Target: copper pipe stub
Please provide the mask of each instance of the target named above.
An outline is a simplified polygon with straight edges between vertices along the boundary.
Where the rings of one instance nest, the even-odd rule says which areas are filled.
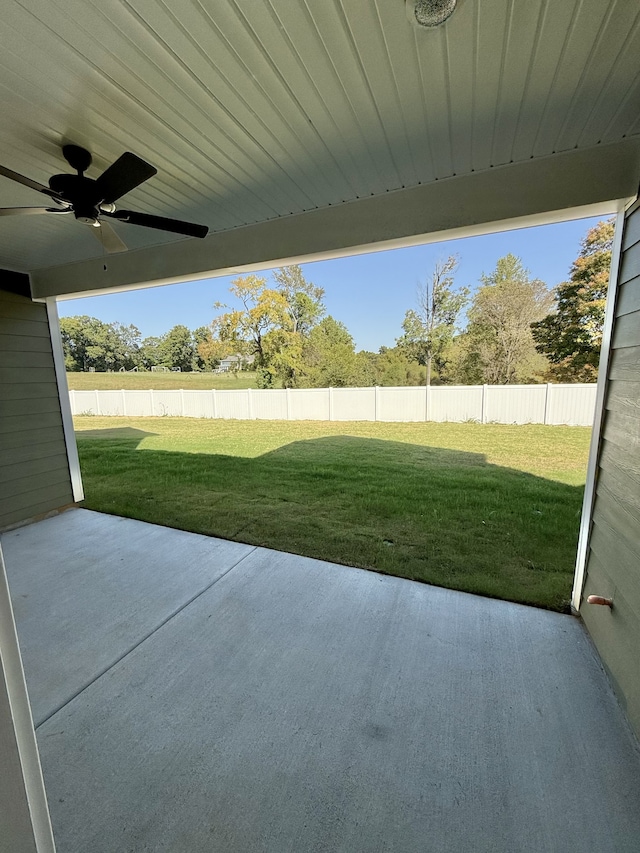
[[[587,604],[593,604],[607,606],[611,608],[613,605],[613,599],[595,595],[590,595],[587,599]]]

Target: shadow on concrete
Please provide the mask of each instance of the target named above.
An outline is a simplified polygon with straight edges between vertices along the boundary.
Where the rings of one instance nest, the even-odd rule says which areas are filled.
[[[139,448],[141,441],[154,433],[126,428],[81,432],[79,446],[88,508],[173,527],[374,570],[451,588],[566,611],[570,595],[583,489],[489,463],[482,454],[352,436],[333,436],[291,443],[254,458]]]

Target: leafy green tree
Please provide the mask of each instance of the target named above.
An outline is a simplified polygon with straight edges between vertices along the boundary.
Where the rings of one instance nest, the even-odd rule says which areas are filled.
[[[546,368],[546,361],[536,350],[530,325],[548,315],[553,298],[543,281],[532,279],[519,258],[509,254],[498,260],[495,270],[489,275],[481,276],[482,286],[475,292],[468,316],[469,322],[465,333],[458,342],[464,353],[460,365],[461,379],[468,382],[485,382],[491,384],[505,384],[535,381]]]
[[[551,363],[548,378],[566,382],[591,382],[596,380],[600,355],[614,231],[614,219],[600,222],[588,232],[581,245],[580,254],[571,267],[570,280],[562,283],[555,290],[555,309],[552,314],[533,324],[532,331],[537,350],[547,356]]]
[[[140,338],[140,331],[133,325],[126,326],[119,323],[107,323],[86,315],[61,318],[60,325],[66,369],[72,371],[87,371],[91,369],[98,371],[116,371],[122,368],[126,370],[132,369],[137,363]]]
[[[138,366],[148,370],[155,366],[164,366],[169,367],[169,363],[165,363],[166,354],[163,346],[164,336],[151,336],[142,340],[138,354]]]
[[[346,387],[357,385],[356,378],[362,366],[357,361],[353,339],[345,325],[328,315],[310,331],[305,347],[304,358],[304,375],[307,384],[313,387]]]
[[[273,272],[273,276],[278,285],[278,290],[283,296],[286,302],[287,310],[291,325],[291,331],[306,337],[324,314],[325,308],[323,301],[325,290],[306,280],[299,265],[292,265],[287,267],[281,267]]]
[[[426,369],[417,361],[409,358],[405,349],[401,347],[389,348],[381,347],[376,359],[376,366],[377,370],[376,383],[381,386],[401,387],[423,385],[426,380]]]
[[[185,325],[175,325],[163,338],[161,348],[165,355],[164,361],[170,368],[178,368],[183,372],[189,372],[193,370],[193,364],[196,351],[196,345],[191,331]]]
[[[454,276],[459,262],[455,256],[451,256],[446,260],[437,262],[429,281],[419,286],[417,304],[417,309],[407,311],[402,324],[403,334],[397,341],[398,346],[404,349],[409,360],[414,360],[426,366],[426,385],[431,383],[432,363],[440,371],[445,361],[445,354],[453,338],[458,317],[467,301],[468,291],[465,287],[454,292]]]
[[[206,356],[207,350],[207,344],[211,341],[212,337],[210,328],[206,326],[201,326],[193,331],[193,338],[195,350],[193,363],[195,370],[212,370],[219,365],[219,360],[212,360]]]

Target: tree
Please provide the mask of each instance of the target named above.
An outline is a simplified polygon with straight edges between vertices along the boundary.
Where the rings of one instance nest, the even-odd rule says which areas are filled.
[[[548,376],[556,381],[591,382],[596,379],[600,355],[614,231],[614,219],[600,222],[588,232],[581,244],[580,254],[571,267],[570,280],[562,283],[555,290],[555,309],[553,313],[533,325],[532,331],[538,352],[545,354],[552,364]]]
[[[397,342],[405,351],[410,360],[415,360],[426,366],[426,385],[431,383],[432,362],[438,367],[442,367],[445,351],[452,341],[457,319],[467,300],[469,290],[465,288],[453,292],[454,276],[459,262],[455,256],[450,256],[447,261],[437,261],[430,280],[418,287],[417,310],[412,309],[406,312],[402,325],[404,334]]]
[[[165,361],[165,353],[163,346],[164,336],[151,336],[143,339],[138,352],[138,365],[148,370],[152,367],[157,366],[169,366]]]
[[[214,319],[211,326],[211,341],[203,343],[199,350],[205,357],[219,359],[232,354],[254,355],[260,387],[271,387],[279,381],[286,387],[294,387],[298,384],[303,366],[303,354],[305,342],[325,310],[322,301],[324,290],[306,281],[299,265],[277,269],[273,274],[277,287],[270,287],[267,279],[257,275],[242,276],[233,280],[230,289],[233,296],[240,302],[241,308],[227,310]],[[217,303],[215,307],[230,307]]]
[[[114,371],[122,369],[130,370],[137,364],[140,333],[134,325],[125,326],[119,323],[108,324],[96,318],[80,315],[60,319],[60,325],[66,369],[72,371],[87,371],[91,369],[98,371]]]
[[[191,332],[185,325],[176,325],[163,337],[161,349],[164,354],[164,362],[168,367],[177,368],[184,372],[192,372],[194,359],[196,352],[196,346]]]
[[[468,315],[469,322],[465,333],[458,344],[464,351],[460,372],[466,381],[504,384],[533,381],[545,368],[545,360],[536,352],[530,324],[540,320],[550,311],[553,297],[542,280],[532,279],[519,258],[509,254],[499,259],[493,273],[481,277],[482,285],[475,293]]]
[[[263,277],[252,275],[236,277],[231,283],[230,292],[241,303],[242,308],[229,310],[215,318],[211,325],[213,339],[220,342],[225,355],[238,353],[255,355],[257,367],[266,365],[265,344],[265,337],[272,330],[288,323],[287,307],[284,297],[274,289],[267,286],[267,280]],[[215,308],[230,307],[217,302]]]
[[[376,384],[382,386],[395,386],[399,387],[420,385],[426,382],[426,370],[417,360],[411,360],[404,349],[400,347],[391,348],[381,347],[379,353],[376,357]]]
[[[291,331],[306,337],[326,311],[323,301],[325,292],[323,288],[318,287],[305,279],[300,266],[296,264],[286,267],[281,267],[274,271],[273,276],[278,285],[278,290],[283,296],[286,302],[288,315],[291,322]]]
[[[344,324],[328,316],[311,330],[305,347],[304,358],[304,374],[308,384],[314,387],[346,387],[358,384],[355,380],[361,366],[357,361],[353,339]]]
[[[209,357],[209,344],[212,339],[211,331],[209,327],[205,326],[197,327],[193,332],[193,339],[195,348],[194,359],[194,369],[199,370],[212,370],[219,365],[219,359],[213,359]]]

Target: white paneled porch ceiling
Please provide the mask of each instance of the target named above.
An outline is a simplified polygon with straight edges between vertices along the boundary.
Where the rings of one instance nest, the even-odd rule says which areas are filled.
[[[445,24],[429,31],[410,24],[401,0],[142,0],[0,0],[0,164],[44,183],[56,172],[70,171],[60,153],[65,141],[85,146],[94,154],[93,178],[125,151],[132,151],[158,168],[158,175],[125,197],[126,208],[208,224],[213,234],[502,166],[640,136],[640,4],[633,0],[464,0]],[[0,267],[28,271],[100,257],[103,250],[88,228],[69,217],[0,217]],[[132,250],[185,239],[117,222],[113,226]],[[40,194],[0,176],[0,207],[41,204]]]

